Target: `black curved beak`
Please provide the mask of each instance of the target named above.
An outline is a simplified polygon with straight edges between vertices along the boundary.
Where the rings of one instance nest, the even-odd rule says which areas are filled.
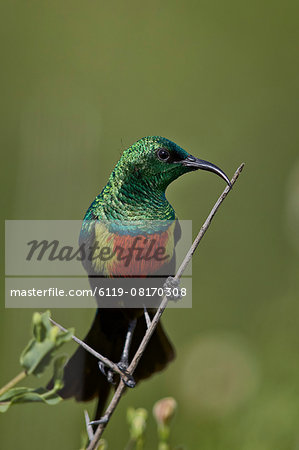
[[[230,180],[227,176],[220,168],[213,164],[207,161],[199,159],[195,157],[190,155],[185,159],[179,162],[184,166],[185,166],[189,167],[194,170],[200,169],[212,172],[216,174],[225,180],[228,185],[231,186]]]

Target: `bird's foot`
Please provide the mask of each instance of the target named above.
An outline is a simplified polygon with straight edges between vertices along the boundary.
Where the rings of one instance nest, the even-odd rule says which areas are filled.
[[[128,360],[126,360],[122,359],[117,365],[122,372],[127,377],[124,381],[127,387],[134,388],[136,384],[136,383],[133,377],[128,371],[129,364]]]
[[[122,378],[127,387],[134,388],[136,384],[136,383],[132,375],[130,375],[127,371],[128,365],[124,361],[120,361],[117,365],[121,372],[123,373],[124,377]],[[107,369],[107,368],[100,360],[98,364],[101,372],[107,379],[107,381],[113,385],[116,385],[117,381],[115,379],[115,374],[111,369]]]
[[[108,382],[112,384],[116,384],[113,379],[113,371],[107,368],[103,362],[99,361],[98,364],[100,370],[102,374],[106,377]]]
[[[166,295],[167,299],[173,301],[177,301],[183,298],[181,291],[180,284],[180,280],[177,279],[173,277],[169,276],[165,282],[163,286],[164,291],[164,295]]]

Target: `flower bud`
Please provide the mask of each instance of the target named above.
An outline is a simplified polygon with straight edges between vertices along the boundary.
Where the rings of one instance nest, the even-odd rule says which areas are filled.
[[[153,408],[153,414],[158,424],[164,425],[168,425],[174,416],[177,408],[177,404],[176,400],[172,397],[166,397],[156,402]]]

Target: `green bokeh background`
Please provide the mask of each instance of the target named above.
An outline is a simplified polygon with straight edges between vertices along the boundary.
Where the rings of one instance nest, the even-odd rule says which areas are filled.
[[[222,450],[295,450],[299,448],[299,350],[298,257],[299,245],[298,62],[298,1],[278,1],[136,1],[27,1],[1,1],[0,27],[1,39],[1,215],[7,219],[79,219],[105,183],[122,150],[142,136],[161,135],[173,140],[194,155],[215,163],[231,175],[241,162],[246,161],[245,171],[208,232],[193,260],[193,310],[167,310],[163,321],[177,348],[177,358],[167,371],[142,384],[123,398],[105,434],[111,450],[123,449],[128,439],[125,413],[128,406],[152,408],[155,401],[164,396],[175,396],[179,406],[173,429],[173,444],[185,444],[187,449]],[[0,447],[4,449],[78,449],[83,428],[83,405],[67,400],[56,407],[37,405],[15,406],[0,417]],[[222,180],[206,172],[197,172],[181,178],[168,189],[168,197],[181,219],[192,219],[194,235],[224,186]],[[1,386],[19,371],[18,356],[28,339],[32,310],[5,310],[2,297],[0,318]],[[90,310],[55,310],[52,315],[66,326],[75,326],[78,335],[83,337],[94,313]],[[147,435],[147,450],[156,449],[154,425],[151,420]]]

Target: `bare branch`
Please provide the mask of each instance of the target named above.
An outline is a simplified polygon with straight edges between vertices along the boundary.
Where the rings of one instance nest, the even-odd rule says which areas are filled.
[[[122,379],[129,383],[132,381],[132,376],[131,376],[123,371],[114,363],[107,358],[103,356],[99,353],[97,352],[87,344],[83,341],[78,338],[74,335],[72,335],[72,339],[78,344],[82,346],[83,348],[94,356],[101,361],[112,370],[120,375]],[[50,322],[57,327],[62,331],[67,332],[65,331],[69,331],[66,329],[51,318],[49,318]]]
[[[92,440],[94,436],[92,425],[90,423],[90,418],[87,410],[84,410],[84,413],[86,428],[89,441],[93,441]]]
[[[185,257],[175,276],[176,281],[180,279],[198,246],[202,238],[209,227],[218,209],[232,188],[243,169],[245,163],[242,163],[235,173],[231,181],[231,187],[227,186],[215,204],[199,232],[197,236]],[[131,363],[128,368],[128,373],[132,375],[137,366],[140,359],[167,305],[168,301],[167,297],[165,295],[158,309],[148,328],[144,337]],[[110,403],[105,413],[105,418],[107,418],[106,422],[99,424],[94,436],[87,449],[88,450],[95,450],[104,430],[108,423],[126,387],[124,382],[121,380]]]

